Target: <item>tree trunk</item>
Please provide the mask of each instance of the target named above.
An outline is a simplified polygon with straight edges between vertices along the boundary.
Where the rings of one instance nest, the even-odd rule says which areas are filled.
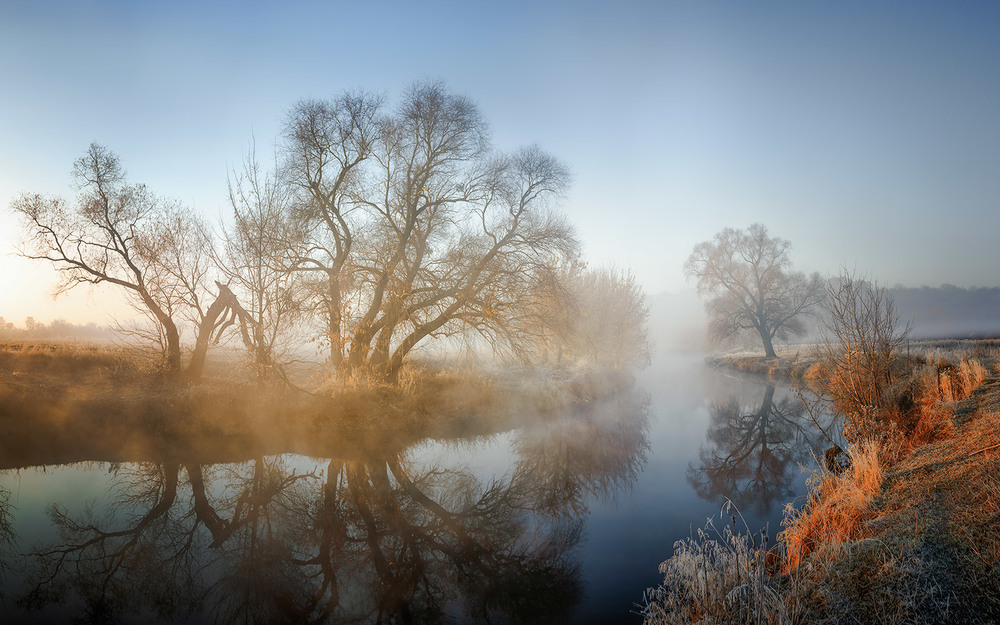
[[[765,358],[775,358],[776,356],[772,341],[772,337],[768,331],[762,327],[758,328],[758,329],[765,351]]]
[[[330,365],[334,371],[342,371],[344,364],[344,346],[342,328],[342,297],[339,278],[331,274],[329,278],[329,284],[328,295],[329,299],[328,310],[328,331],[330,343]]]
[[[165,355],[167,375],[171,377],[179,375],[181,371],[181,353],[179,333],[176,325],[170,316],[158,305],[143,287],[136,290],[139,296],[147,308],[154,316],[162,327],[166,341],[166,351]]]
[[[235,295],[227,288],[222,288],[219,295],[211,305],[198,327],[195,347],[185,372],[185,378],[189,381],[198,381],[202,375],[212,333],[216,328],[220,318],[230,306],[235,305]]]
[[[374,334],[370,328],[359,328],[351,338],[351,344],[348,357],[346,370],[355,371],[361,368],[366,363],[370,349],[370,344]],[[374,324],[368,323],[369,326]]]
[[[181,353],[179,337],[179,332],[173,321],[168,318],[163,324],[167,342],[166,362],[167,368],[167,373],[172,376],[180,375],[181,369]]]
[[[394,351],[389,359],[380,367],[384,379],[389,382],[395,383],[406,356],[421,340],[439,329],[452,319],[459,308],[465,303],[460,300],[454,303],[434,319],[414,329],[412,333],[406,337]]]
[[[368,363],[372,368],[376,369],[383,366],[389,359],[391,348],[391,342],[401,315],[402,305],[398,298],[393,297],[382,318],[383,322],[376,338],[374,348],[369,356]]]

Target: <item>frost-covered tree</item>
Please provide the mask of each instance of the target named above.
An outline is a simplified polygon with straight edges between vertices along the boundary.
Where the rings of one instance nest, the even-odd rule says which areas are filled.
[[[766,227],[755,223],[745,230],[725,228],[711,240],[696,245],[684,268],[688,277],[696,282],[698,292],[705,300],[706,309],[710,317],[710,331],[713,339],[720,342],[749,333],[759,336],[767,357],[775,357],[773,341],[804,333],[802,318],[823,301],[825,295],[824,284],[817,272],[807,277],[804,273],[792,271],[789,256],[790,243],[786,240],[769,236]]]

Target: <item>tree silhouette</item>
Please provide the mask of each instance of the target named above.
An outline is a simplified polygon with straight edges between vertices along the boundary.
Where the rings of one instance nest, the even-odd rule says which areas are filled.
[[[750,332],[760,337],[767,357],[776,357],[773,341],[804,332],[801,318],[824,300],[824,285],[817,273],[807,278],[802,272],[790,272],[789,241],[770,237],[762,224],[752,224],[746,231],[726,227],[710,241],[698,243],[685,264],[685,273],[696,281],[699,294],[707,299],[706,308],[710,316],[710,330],[715,341],[723,341]]]
[[[298,239],[289,249],[291,268],[314,277],[316,300],[323,313],[332,365],[345,372],[365,371],[392,380],[411,351],[428,337],[476,337],[501,352],[521,354],[544,327],[553,275],[558,264],[574,256],[578,248],[570,227],[548,207],[568,186],[569,174],[563,165],[534,146],[503,155],[490,150],[487,127],[477,107],[466,98],[448,92],[440,83],[421,83],[410,88],[396,114],[385,113],[383,100],[366,94],[346,94],[334,100],[301,102],[290,114],[285,134],[288,180],[296,190],[294,209]]]
[[[211,294],[211,238],[204,224],[190,211],[177,204],[156,198],[144,185],[127,184],[124,169],[116,155],[103,146],[92,144],[86,154],[74,163],[74,177],[81,192],[75,204],[38,194],[23,194],[12,203],[12,209],[23,217],[27,225],[31,249],[20,251],[25,257],[52,262],[63,275],[56,292],[65,292],[81,284],[109,284],[120,287],[137,309],[151,318],[156,328],[155,334],[161,342],[166,370],[175,375],[182,371],[179,322],[184,318],[195,326],[196,343],[187,367],[187,376],[195,380],[201,375],[208,347],[228,313],[245,315],[232,292],[223,285],[216,283],[216,295]]]

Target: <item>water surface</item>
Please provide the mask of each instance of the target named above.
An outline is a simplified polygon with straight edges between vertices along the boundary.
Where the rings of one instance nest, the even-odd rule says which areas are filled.
[[[114,463],[95,461],[0,471],[0,561],[3,565],[1,606],[12,622],[64,621],[144,623],[259,622],[371,623],[506,622],[641,623],[634,610],[645,588],[659,583],[658,564],[671,554],[673,543],[714,517],[717,524],[732,522],[719,514],[726,499],[734,502],[752,531],[768,526],[773,538],[785,503],[803,496],[805,475],[801,470],[822,447],[822,439],[790,390],[704,366],[701,353],[663,353],[630,390],[556,414],[526,415],[517,429],[455,439],[416,438],[417,442],[380,452],[361,445],[356,452],[321,458],[292,453],[251,456],[224,463],[207,455]]]

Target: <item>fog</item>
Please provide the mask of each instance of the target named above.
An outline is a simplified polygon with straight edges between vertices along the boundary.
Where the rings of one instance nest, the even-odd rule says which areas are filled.
[[[1000,335],[1000,288],[961,288],[948,284],[935,287],[910,288],[897,286],[889,290],[904,322],[913,320],[913,338],[962,338],[995,337]]]

